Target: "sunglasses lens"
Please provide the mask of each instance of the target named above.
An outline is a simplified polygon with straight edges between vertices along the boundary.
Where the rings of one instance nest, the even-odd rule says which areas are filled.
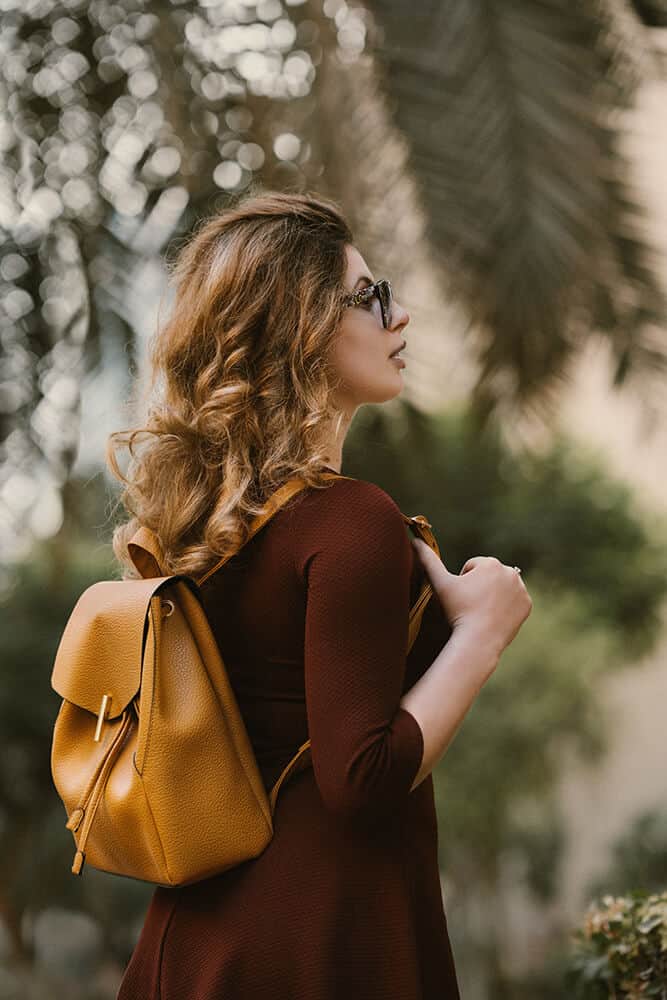
[[[391,286],[388,281],[383,281],[378,285],[378,290],[381,300],[383,312],[385,319],[385,327],[389,327],[391,324],[391,315],[392,295]]]

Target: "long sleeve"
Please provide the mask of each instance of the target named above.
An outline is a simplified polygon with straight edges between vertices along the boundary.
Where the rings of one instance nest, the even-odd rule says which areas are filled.
[[[321,505],[321,516],[300,569],[307,583],[304,659],[306,706],[314,775],[325,806],[342,816],[375,815],[396,805],[409,794],[423,755],[423,734],[414,716],[400,706],[406,667],[412,550],[400,511],[390,496],[375,484],[358,480],[337,482]]]

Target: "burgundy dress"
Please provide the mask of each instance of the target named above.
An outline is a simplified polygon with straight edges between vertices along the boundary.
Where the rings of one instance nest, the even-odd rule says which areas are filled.
[[[391,496],[368,481],[339,479],[323,489],[305,489],[290,500],[232,559],[202,583],[202,596],[255,751],[267,793],[300,745],[310,737],[313,766],[288,777],[277,797],[273,838],[261,855],[221,874],[184,888],[155,888],[139,938],[124,975],[116,1000],[456,1000],[460,998],[439,880],[436,815],[431,774],[409,792],[422,760],[423,736],[415,717],[399,704],[402,695],[425,672],[452,632],[435,594],[428,602],[417,640],[406,658],[409,609],[419,593],[425,572],[410,541],[412,536]]]

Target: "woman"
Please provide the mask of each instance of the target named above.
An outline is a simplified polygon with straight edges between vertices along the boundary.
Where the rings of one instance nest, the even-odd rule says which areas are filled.
[[[150,392],[162,380],[145,429],[111,435],[108,463],[126,485],[122,498],[133,517],[114,534],[114,550],[130,576],[127,542],[141,522],[158,532],[165,554],[165,572],[202,577],[227,552],[232,557],[201,584],[202,599],[236,694],[268,793],[297,748],[310,737],[313,766],[290,777],[277,796],[273,838],[261,855],[217,876],[179,889],[156,887],[117,1000],[337,1000],[457,1000],[459,993],[440,887],[432,770],[529,606],[519,575],[488,556],[468,560],[462,577],[450,573],[428,546],[411,542],[399,509],[382,488],[360,479],[323,479],[322,471],[340,472],[344,438],[358,406],[390,400],[402,390],[402,350],[409,314],[392,297],[388,281],[375,281],[335,203],[317,196],[271,192],[252,195],[204,223],[182,249],[175,266],[176,292],[173,313],[152,344]],[[245,530],[273,490],[296,474],[308,484],[245,545]],[[408,614],[427,571],[434,588],[416,641],[407,656]],[[123,477],[112,453],[119,442],[133,444],[143,435],[149,438]]]

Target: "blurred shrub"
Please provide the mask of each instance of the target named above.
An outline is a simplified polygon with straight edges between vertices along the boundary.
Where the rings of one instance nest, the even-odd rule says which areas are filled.
[[[652,895],[637,891],[627,896],[604,895],[600,904],[595,900],[587,910],[583,926],[572,934],[576,949],[568,976],[568,981],[576,997],[582,1000],[605,1000],[610,997],[620,1000],[638,1000],[650,997],[664,998],[667,987],[667,892]]]

